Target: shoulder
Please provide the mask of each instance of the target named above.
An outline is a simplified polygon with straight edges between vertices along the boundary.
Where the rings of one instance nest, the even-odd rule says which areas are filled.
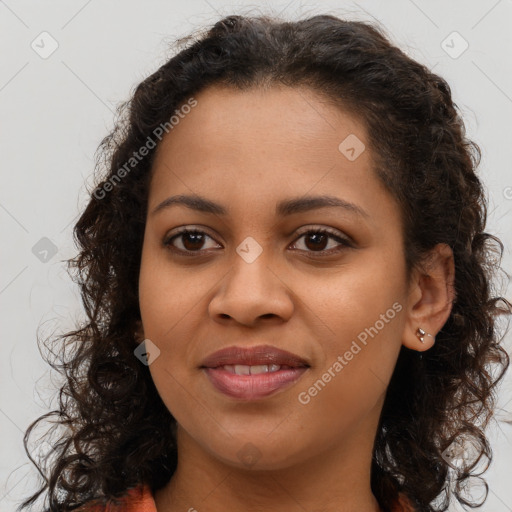
[[[157,512],[155,502],[149,485],[145,484],[141,484],[138,486],[127,490],[123,496],[115,500],[113,499],[104,504],[99,500],[94,500],[84,504],[77,509],[76,512]]]

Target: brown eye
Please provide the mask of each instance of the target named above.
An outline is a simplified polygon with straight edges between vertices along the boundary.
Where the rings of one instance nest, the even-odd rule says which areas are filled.
[[[199,252],[204,249],[205,240],[209,239],[213,240],[209,235],[202,231],[198,230],[185,229],[167,238],[163,242],[167,247],[176,249],[183,252]],[[179,242],[177,245],[173,242],[177,240]]]
[[[303,250],[307,252],[325,252],[330,253],[339,251],[347,247],[352,247],[352,244],[346,239],[339,236],[338,233],[334,233],[327,229],[323,228],[319,229],[310,230],[301,234],[298,239],[304,238],[303,246],[306,248],[298,248],[298,250]],[[338,242],[338,245],[335,244],[327,249],[330,240]]]
[[[305,244],[308,249],[315,250],[324,250],[327,244],[330,237],[323,233],[313,232],[305,235]]]
[[[205,235],[201,233],[193,232],[189,232],[181,235],[182,243],[186,250],[196,250],[201,249],[204,242]]]

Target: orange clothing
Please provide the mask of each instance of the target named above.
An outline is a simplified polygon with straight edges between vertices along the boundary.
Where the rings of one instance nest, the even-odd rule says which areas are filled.
[[[106,505],[102,505],[98,503],[94,502],[87,503],[78,508],[76,512],[157,512],[156,506],[149,485],[145,484],[128,490],[124,497],[119,499],[121,505],[117,506],[113,503],[110,503]]]
[[[79,508],[76,512],[157,512],[155,502],[152,494],[149,485],[145,484],[128,490],[125,496],[121,500],[120,506],[116,507],[112,504],[104,506],[97,504],[86,504]],[[399,500],[392,512],[415,512],[404,495],[400,495]]]

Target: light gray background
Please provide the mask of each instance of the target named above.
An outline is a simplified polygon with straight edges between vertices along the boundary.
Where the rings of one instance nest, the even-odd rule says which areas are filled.
[[[35,1],[0,0],[0,140],[2,183],[0,195],[1,242],[0,309],[2,327],[0,369],[0,512],[9,512],[35,488],[36,470],[26,457],[22,445],[23,433],[31,421],[55,405],[55,374],[52,380],[36,346],[36,330],[47,336],[53,329],[63,333],[72,328],[74,319],[82,317],[78,292],[66,274],[64,260],[74,255],[71,229],[86,199],[84,183],[90,182],[94,153],[100,141],[111,128],[116,104],[127,98],[134,86],[166,60],[168,42],[230,13],[282,13],[289,19],[328,12],[352,19],[381,21],[393,41],[410,55],[446,78],[466,121],[468,135],[482,147],[483,157],[480,172],[488,190],[490,204],[488,230],[501,238],[507,247],[502,266],[511,273],[512,145],[510,141],[512,108],[511,36],[512,0],[435,1],[417,0],[342,2],[229,2],[211,0],[115,2],[111,0]],[[495,459],[486,475],[491,490],[484,510],[494,512],[512,511],[512,426],[499,421],[490,430]],[[512,409],[510,371],[500,393],[498,420]],[[40,34],[46,30],[59,46],[47,59],[39,55],[51,49],[52,39]],[[512,301],[507,278],[499,291]],[[459,57],[464,41],[470,46]],[[505,339],[510,352],[510,335]],[[45,256],[40,247],[50,249]],[[463,510],[456,505],[449,510]],[[50,252],[54,243],[57,253]]]

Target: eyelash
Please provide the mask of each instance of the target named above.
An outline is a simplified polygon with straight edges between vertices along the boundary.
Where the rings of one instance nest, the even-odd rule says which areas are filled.
[[[337,232],[334,232],[326,228],[316,228],[314,229],[310,229],[299,234],[298,238],[295,240],[298,240],[306,235],[315,234],[322,234],[329,235],[329,238],[341,243],[341,247],[327,250],[313,251],[309,250],[298,250],[304,252],[317,254],[321,257],[323,256],[328,256],[334,253],[337,253],[345,249],[354,247],[348,239],[340,237]],[[168,250],[172,251],[184,256],[196,256],[200,255],[202,250],[193,251],[175,248],[172,244],[173,240],[185,234],[203,234],[212,239],[214,239],[207,233],[197,229],[192,229],[184,228],[170,236],[164,239],[163,244]]]

